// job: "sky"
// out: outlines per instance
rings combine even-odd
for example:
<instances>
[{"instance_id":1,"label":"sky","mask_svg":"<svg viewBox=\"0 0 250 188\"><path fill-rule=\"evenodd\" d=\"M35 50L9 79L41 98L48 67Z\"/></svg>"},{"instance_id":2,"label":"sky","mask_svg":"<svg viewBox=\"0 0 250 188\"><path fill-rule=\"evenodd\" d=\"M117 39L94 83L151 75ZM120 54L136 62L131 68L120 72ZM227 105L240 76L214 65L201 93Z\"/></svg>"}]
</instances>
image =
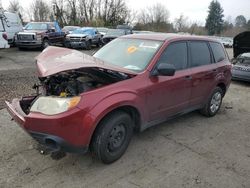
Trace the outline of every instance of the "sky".
<instances>
[{"instance_id":1,"label":"sky","mask_svg":"<svg viewBox=\"0 0 250 188\"><path fill-rule=\"evenodd\" d=\"M208 7L211 1L212 0L126 0L128 7L133 10L138 12L143 8L149 7L153 5L158 2L166 6L170 14L170 21L175 21L173 20L183 14L186 18L187 16L189 21L198 23L204 25L208 12ZM248 21L250 18L250 0L218 0L221 4L224 10L225 19L231 19L231 21L234 21L235 17L239 15L244 15ZM24 10L28 10L32 1L33 0L20 0L21 5L24 7ZM9 0L1 0L3 8L7 9L9 4Z\"/></svg>"}]
</instances>

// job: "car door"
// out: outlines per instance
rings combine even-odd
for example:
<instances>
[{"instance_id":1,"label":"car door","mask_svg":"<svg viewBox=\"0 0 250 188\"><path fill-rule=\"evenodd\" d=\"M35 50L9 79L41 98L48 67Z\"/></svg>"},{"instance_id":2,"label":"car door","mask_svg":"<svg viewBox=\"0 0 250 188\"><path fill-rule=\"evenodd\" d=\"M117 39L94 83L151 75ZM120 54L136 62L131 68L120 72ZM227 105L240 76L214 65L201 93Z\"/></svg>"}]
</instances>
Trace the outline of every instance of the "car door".
<instances>
[{"instance_id":1,"label":"car door","mask_svg":"<svg viewBox=\"0 0 250 188\"><path fill-rule=\"evenodd\" d=\"M191 68L192 76L192 88L190 101L190 105L194 107L197 106L202 106L206 101L206 100L210 94L212 89L213 89L216 76L218 71L213 59L209 46L208 42L204 41L190 41L189 44L189 52L190 62L189 67Z\"/></svg>"},{"instance_id":2,"label":"car door","mask_svg":"<svg viewBox=\"0 0 250 188\"><path fill-rule=\"evenodd\" d=\"M55 37L55 42L63 42L64 40L64 35L65 35L63 31L61 29L57 22L54 22L55 34L54 33Z\"/></svg>"},{"instance_id":3,"label":"car door","mask_svg":"<svg viewBox=\"0 0 250 188\"><path fill-rule=\"evenodd\" d=\"M190 76L191 72L187 69L188 61L187 44L184 40L184 42L175 42L170 44L163 52L158 60L157 64L166 63L175 65L176 71L174 76L151 76L149 80L149 86L147 92L147 98L146 100L149 113L149 117L150 121L154 121L163 120L170 116L174 115L182 111L188 107L191 93L191 83Z\"/></svg>"},{"instance_id":4,"label":"car door","mask_svg":"<svg viewBox=\"0 0 250 188\"><path fill-rule=\"evenodd\" d=\"M56 42L55 29L54 25L52 24L47 24L47 30L48 38L50 42L51 43L55 43Z\"/></svg>"}]
</instances>

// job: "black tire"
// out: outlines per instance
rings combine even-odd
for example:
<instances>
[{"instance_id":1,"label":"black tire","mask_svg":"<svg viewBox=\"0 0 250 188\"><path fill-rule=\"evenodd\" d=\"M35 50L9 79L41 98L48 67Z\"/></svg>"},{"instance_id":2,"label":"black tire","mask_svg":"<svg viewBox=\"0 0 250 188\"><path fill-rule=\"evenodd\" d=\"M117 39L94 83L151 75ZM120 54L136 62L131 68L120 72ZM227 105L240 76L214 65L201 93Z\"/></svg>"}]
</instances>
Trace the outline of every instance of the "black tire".
<instances>
[{"instance_id":1,"label":"black tire","mask_svg":"<svg viewBox=\"0 0 250 188\"><path fill-rule=\"evenodd\" d=\"M209 98L209 99L206 104L203 108L203 109L200 110L200 113L208 117L212 117L212 116L216 115L220 108L222 103L223 93L222 89L220 87L216 87Z\"/></svg>"},{"instance_id":2,"label":"black tire","mask_svg":"<svg viewBox=\"0 0 250 188\"><path fill-rule=\"evenodd\" d=\"M44 49L48 47L49 45L50 47L50 43L48 39L43 39L42 45L42 49Z\"/></svg>"},{"instance_id":3,"label":"black tire","mask_svg":"<svg viewBox=\"0 0 250 188\"><path fill-rule=\"evenodd\" d=\"M93 137L91 145L91 150L95 157L96 157L104 163L109 164L117 160L123 155L127 148L132 137L133 133L133 122L131 118L127 113L120 111L115 111L102 120L94 134Z\"/></svg>"},{"instance_id":4,"label":"black tire","mask_svg":"<svg viewBox=\"0 0 250 188\"><path fill-rule=\"evenodd\" d=\"M99 39L97 44L95 45L100 48L101 48L103 44L101 40L102 39Z\"/></svg>"},{"instance_id":5,"label":"black tire","mask_svg":"<svg viewBox=\"0 0 250 188\"><path fill-rule=\"evenodd\" d=\"M87 50L91 50L92 45L92 41L91 40L87 40L89 41L86 41L86 48Z\"/></svg>"}]
</instances>

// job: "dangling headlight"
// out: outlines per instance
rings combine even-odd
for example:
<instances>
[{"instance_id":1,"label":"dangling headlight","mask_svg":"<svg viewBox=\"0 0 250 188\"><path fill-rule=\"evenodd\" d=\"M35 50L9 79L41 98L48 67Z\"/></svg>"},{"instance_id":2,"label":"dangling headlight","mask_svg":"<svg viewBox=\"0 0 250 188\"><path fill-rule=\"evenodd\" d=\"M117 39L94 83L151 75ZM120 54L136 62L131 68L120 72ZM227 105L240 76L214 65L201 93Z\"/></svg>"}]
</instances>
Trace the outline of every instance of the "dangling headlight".
<instances>
[{"instance_id":1,"label":"dangling headlight","mask_svg":"<svg viewBox=\"0 0 250 188\"><path fill-rule=\"evenodd\" d=\"M43 96L41 97L40 97L35 101L30 110L32 112L39 112L48 115L53 115L61 113L71 109L76 106L79 102L80 101L80 97L76 96L78 97L65 98L53 97L47 96L49 97Z\"/></svg>"}]
</instances>

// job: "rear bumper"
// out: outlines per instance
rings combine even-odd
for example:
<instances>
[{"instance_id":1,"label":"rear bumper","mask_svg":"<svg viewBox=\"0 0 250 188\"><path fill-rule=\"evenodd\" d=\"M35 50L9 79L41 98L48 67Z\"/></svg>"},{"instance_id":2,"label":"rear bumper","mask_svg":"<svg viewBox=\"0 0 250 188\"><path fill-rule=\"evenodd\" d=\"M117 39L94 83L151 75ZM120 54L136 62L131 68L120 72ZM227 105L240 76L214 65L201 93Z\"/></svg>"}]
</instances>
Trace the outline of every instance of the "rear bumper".
<instances>
[{"instance_id":1,"label":"rear bumper","mask_svg":"<svg viewBox=\"0 0 250 188\"><path fill-rule=\"evenodd\" d=\"M53 116L46 116L42 114L34 113L30 113L28 116L24 113L20 105L20 99L15 99L11 102L5 101L7 109L13 120L19 124L22 129L26 132L39 143L46 147L50 151L62 151L72 153L85 153L88 151L88 147L91 136L89 127L89 123L82 121L83 117L84 117L83 112L78 109L73 110L64 114L57 115Z\"/></svg>"}]
</instances>

